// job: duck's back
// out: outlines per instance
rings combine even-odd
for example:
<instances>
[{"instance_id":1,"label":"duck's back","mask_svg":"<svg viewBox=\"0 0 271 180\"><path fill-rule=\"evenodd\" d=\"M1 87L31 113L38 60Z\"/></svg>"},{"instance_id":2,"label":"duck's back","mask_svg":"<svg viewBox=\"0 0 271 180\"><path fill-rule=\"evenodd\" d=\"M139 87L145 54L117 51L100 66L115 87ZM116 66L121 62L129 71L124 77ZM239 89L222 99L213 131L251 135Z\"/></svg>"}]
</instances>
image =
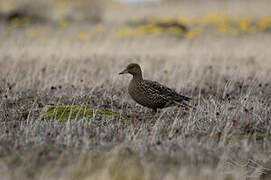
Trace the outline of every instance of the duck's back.
<instances>
[{"instance_id":1,"label":"duck's back","mask_svg":"<svg viewBox=\"0 0 271 180\"><path fill-rule=\"evenodd\" d=\"M162 86L162 85L154 81L147 80L143 80L139 81L132 79L129 85L129 93L132 98L138 103L144 106L154 109L167 107L174 104L174 102L173 102L165 96L163 96L163 92L161 92L161 87L159 89L159 86Z\"/></svg>"}]
</instances>

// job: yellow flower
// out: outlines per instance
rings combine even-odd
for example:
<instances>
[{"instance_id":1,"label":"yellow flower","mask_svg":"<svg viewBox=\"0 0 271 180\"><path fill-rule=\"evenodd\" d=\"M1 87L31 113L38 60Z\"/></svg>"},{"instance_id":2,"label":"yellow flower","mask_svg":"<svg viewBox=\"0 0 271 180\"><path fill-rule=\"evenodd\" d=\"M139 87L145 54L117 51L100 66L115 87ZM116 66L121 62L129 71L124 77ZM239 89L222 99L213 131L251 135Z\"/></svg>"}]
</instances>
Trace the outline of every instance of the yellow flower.
<instances>
[{"instance_id":1,"label":"yellow flower","mask_svg":"<svg viewBox=\"0 0 271 180\"><path fill-rule=\"evenodd\" d=\"M216 25L220 23L228 23L229 21L229 17L226 16L219 13L211 13L209 14L208 14L204 17L203 18L201 22L203 25L207 25L214 24Z\"/></svg>"},{"instance_id":2,"label":"yellow flower","mask_svg":"<svg viewBox=\"0 0 271 180\"><path fill-rule=\"evenodd\" d=\"M88 39L88 35L85 33L80 32L77 34L79 39L83 41L86 41Z\"/></svg>"},{"instance_id":3,"label":"yellow flower","mask_svg":"<svg viewBox=\"0 0 271 180\"><path fill-rule=\"evenodd\" d=\"M258 21L257 26L258 24L258 26L261 30L265 30L269 28L271 28L271 17L267 17L265 18L264 18Z\"/></svg>"},{"instance_id":4,"label":"yellow flower","mask_svg":"<svg viewBox=\"0 0 271 180\"><path fill-rule=\"evenodd\" d=\"M168 68L164 68L161 70L165 73L167 73L169 71Z\"/></svg>"},{"instance_id":5,"label":"yellow flower","mask_svg":"<svg viewBox=\"0 0 271 180\"><path fill-rule=\"evenodd\" d=\"M182 16L180 16L177 18L177 22L180 24L182 24L186 26L188 23L189 22L186 17Z\"/></svg>"},{"instance_id":6,"label":"yellow flower","mask_svg":"<svg viewBox=\"0 0 271 180\"><path fill-rule=\"evenodd\" d=\"M114 37L119 38L127 37L131 37L134 32L132 29L128 28L122 28L118 30L117 30L114 35Z\"/></svg>"},{"instance_id":7,"label":"yellow flower","mask_svg":"<svg viewBox=\"0 0 271 180\"><path fill-rule=\"evenodd\" d=\"M251 20L247 18L248 19L242 19L238 21L238 25L241 31L246 32L248 32L250 28L250 26Z\"/></svg>"},{"instance_id":8,"label":"yellow flower","mask_svg":"<svg viewBox=\"0 0 271 180\"><path fill-rule=\"evenodd\" d=\"M180 35L184 34L184 30L183 30L178 27L170 27L170 29L169 27L167 32L170 34L176 35Z\"/></svg>"},{"instance_id":9,"label":"yellow flower","mask_svg":"<svg viewBox=\"0 0 271 180\"><path fill-rule=\"evenodd\" d=\"M189 39L193 39L198 36L198 35L200 32L200 31L196 29L194 30L189 32L184 36Z\"/></svg>"}]
</instances>

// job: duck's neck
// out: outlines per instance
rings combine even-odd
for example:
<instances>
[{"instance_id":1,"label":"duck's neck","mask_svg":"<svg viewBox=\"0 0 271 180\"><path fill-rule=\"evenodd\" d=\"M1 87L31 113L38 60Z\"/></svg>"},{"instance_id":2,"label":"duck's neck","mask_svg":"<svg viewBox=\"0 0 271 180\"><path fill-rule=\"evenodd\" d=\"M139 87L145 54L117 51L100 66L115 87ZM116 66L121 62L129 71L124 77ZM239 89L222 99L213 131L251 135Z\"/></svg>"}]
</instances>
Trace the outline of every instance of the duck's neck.
<instances>
[{"instance_id":1,"label":"duck's neck","mask_svg":"<svg viewBox=\"0 0 271 180\"><path fill-rule=\"evenodd\" d=\"M138 73L133 75L133 79L131 80L136 81L142 81L143 79L141 71L140 73Z\"/></svg>"}]
</instances>

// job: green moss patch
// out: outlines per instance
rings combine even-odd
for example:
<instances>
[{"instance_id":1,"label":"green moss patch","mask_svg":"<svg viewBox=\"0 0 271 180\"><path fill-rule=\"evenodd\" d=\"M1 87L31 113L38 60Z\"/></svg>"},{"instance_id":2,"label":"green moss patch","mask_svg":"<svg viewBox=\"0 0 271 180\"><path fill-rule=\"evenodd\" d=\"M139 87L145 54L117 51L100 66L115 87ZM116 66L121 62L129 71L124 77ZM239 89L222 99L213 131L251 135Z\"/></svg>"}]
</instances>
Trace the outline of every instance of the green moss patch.
<instances>
[{"instance_id":1,"label":"green moss patch","mask_svg":"<svg viewBox=\"0 0 271 180\"><path fill-rule=\"evenodd\" d=\"M43 111L42 114L42 118L44 118L50 120L57 120L63 122L68 121L66 120L71 119L75 120L85 118L90 119L98 117L97 118L97 119L102 118L100 119L105 118L106 120L110 120L114 119L115 120L119 120L124 123L128 122L129 121L118 113L109 111L108 110L94 109L84 105L80 106L76 105L55 105L51 106L47 106Z\"/></svg>"}]
</instances>

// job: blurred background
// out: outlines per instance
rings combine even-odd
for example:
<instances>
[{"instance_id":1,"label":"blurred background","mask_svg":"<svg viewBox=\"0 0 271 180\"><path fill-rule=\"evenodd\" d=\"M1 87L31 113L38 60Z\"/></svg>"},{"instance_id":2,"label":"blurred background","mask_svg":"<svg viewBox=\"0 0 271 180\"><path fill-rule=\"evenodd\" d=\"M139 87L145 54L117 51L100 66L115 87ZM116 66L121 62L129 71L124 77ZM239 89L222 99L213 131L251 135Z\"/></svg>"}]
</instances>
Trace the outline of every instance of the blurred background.
<instances>
[{"instance_id":1,"label":"blurred background","mask_svg":"<svg viewBox=\"0 0 271 180\"><path fill-rule=\"evenodd\" d=\"M118 40L136 38L158 37L180 39L195 39L207 33L216 36L234 36L249 35L259 33L270 33L271 28L270 1L266 0L257 0L259 1L245 0L186 0L78 0L74 1L70 0L17 0L3 1L0 1L0 13L1 33L5 38L15 32L21 31L20 37L43 44L56 36L68 41L80 41L86 44L94 40Z\"/></svg>"}]
</instances>

